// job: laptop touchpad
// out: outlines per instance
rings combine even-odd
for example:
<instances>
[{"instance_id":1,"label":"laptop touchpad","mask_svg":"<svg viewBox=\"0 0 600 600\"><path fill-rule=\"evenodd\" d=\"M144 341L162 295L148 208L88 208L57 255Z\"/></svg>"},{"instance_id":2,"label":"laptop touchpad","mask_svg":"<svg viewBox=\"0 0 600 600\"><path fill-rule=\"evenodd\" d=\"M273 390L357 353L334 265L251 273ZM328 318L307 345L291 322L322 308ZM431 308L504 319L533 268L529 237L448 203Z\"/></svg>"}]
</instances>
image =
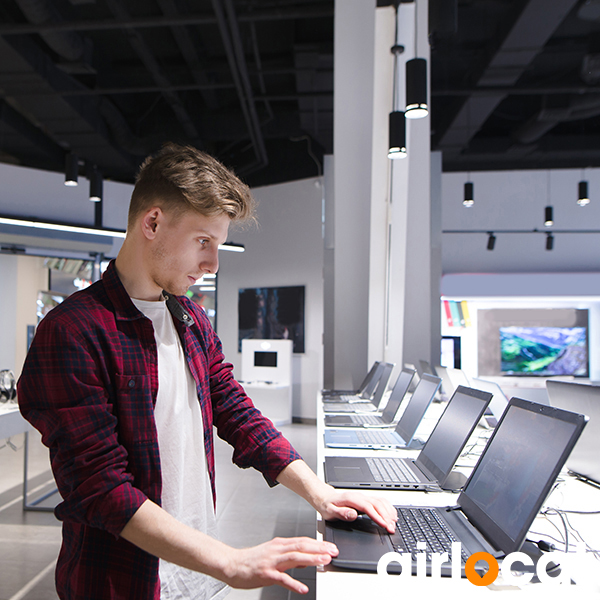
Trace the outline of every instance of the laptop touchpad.
<instances>
[{"instance_id":1,"label":"laptop touchpad","mask_svg":"<svg viewBox=\"0 0 600 600\"><path fill-rule=\"evenodd\" d=\"M342 467L339 466L334 468L336 479L339 481L360 482L364 481L364 475L360 467L350 467L352 466Z\"/></svg>"}]
</instances>

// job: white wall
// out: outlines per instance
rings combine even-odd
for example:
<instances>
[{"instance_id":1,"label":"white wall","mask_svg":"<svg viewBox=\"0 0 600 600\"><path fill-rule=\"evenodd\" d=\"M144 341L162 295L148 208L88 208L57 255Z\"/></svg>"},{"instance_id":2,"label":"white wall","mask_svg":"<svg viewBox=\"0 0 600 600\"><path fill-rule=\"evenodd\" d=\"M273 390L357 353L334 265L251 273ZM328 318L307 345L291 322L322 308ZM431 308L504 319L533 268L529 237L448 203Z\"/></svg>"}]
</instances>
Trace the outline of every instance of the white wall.
<instances>
[{"instance_id":1,"label":"white wall","mask_svg":"<svg viewBox=\"0 0 600 600\"><path fill-rule=\"evenodd\" d=\"M17 304L16 292L17 288L17 257L9 255L0 254L0 280L1 284L0 303L0 331L2 331L2 335L0 343L0 369L10 369L14 371L16 366L15 353L15 343L17 332L16 316Z\"/></svg>"},{"instance_id":2,"label":"white wall","mask_svg":"<svg viewBox=\"0 0 600 600\"><path fill-rule=\"evenodd\" d=\"M217 332L222 341L226 359L234 364L236 376L241 377L241 355L238 351L238 289L245 288L305 285L305 354L294 354L292 367L294 384L292 413L295 418L316 419L316 399L323 382L323 251L322 224L322 181L319 177L304 180L254 189L253 194L258 201L258 216L259 226L231 232L230 241L245 244L244 254L221 252L218 280L217 315Z\"/></svg>"},{"instance_id":3,"label":"white wall","mask_svg":"<svg viewBox=\"0 0 600 600\"><path fill-rule=\"evenodd\" d=\"M510 234L497 233L495 250L486 251L487 234L443 234L443 273L482 273L600 271L600 233L561 233L560 230L600 230L600 169L584 169L541 170L459 173L445 173L442 178L442 230L481 230L485 231L538 229L544 233ZM591 204L582 208L576 204L578 182L583 179L588 180ZM475 205L469 209L462 206L463 185L469 178L474 184ZM546 228L543 221L544 209L547 204L554 206L554 227ZM546 232L554 230L554 250L545 250Z\"/></svg>"}]
</instances>

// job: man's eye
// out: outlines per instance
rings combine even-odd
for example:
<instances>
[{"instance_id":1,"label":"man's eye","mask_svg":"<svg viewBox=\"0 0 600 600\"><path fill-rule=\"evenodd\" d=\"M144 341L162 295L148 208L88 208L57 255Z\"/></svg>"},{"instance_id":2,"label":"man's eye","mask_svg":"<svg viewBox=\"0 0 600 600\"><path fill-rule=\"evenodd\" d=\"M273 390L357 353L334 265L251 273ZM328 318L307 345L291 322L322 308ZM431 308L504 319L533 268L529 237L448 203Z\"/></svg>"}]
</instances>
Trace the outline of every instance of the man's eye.
<instances>
[{"instance_id":1,"label":"man's eye","mask_svg":"<svg viewBox=\"0 0 600 600\"><path fill-rule=\"evenodd\" d=\"M208 245L209 241L208 239L200 239L199 241L200 245L202 245L204 247Z\"/></svg>"}]
</instances>

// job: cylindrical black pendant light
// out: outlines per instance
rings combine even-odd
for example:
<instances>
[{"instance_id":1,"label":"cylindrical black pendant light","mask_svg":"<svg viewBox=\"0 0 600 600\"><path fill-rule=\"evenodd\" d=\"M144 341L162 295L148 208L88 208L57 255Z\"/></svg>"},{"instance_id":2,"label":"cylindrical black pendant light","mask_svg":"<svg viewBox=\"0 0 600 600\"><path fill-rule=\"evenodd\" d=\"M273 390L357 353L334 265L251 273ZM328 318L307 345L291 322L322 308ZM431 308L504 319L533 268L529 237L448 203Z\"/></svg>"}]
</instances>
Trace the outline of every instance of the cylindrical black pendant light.
<instances>
[{"instance_id":1,"label":"cylindrical black pendant light","mask_svg":"<svg viewBox=\"0 0 600 600\"><path fill-rule=\"evenodd\" d=\"M427 93L427 61L422 58L414 58L406 62L406 118L416 119L424 117L428 115Z\"/></svg>"},{"instance_id":2,"label":"cylindrical black pendant light","mask_svg":"<svg viewBox=\"0 0 600 600\"><path fill-rule=\"evenodd\" d=\"M93 202L98 202L102 201L103 193L103 179L101 174L95 166L91 171L90 180L90 187L89 200Z\"/></svg>"},{"instance_id":3,"label":"cylindrical black pendant light","mask_svg":"<svg viewBox=\"0 0 600 600\"><path fill-rule=\"evenodd\" d=\"M551 251L549 250L553 250L553 245L554 239L553 235L548 233L547 235L546 244L546 250Z\"/></svg>"},{"instance_id":4,"label":"cylindrical black pendant light","mask_svg":"<svg viewBox=\"0 0 600 600\"><path fill-rule=\"evenodd\" d=\"M578 197L577 204L580 206L585 206L590 203L589 195L588 190L588 181L583 180L578 183Z\"/></svg>"},{"instance_id":5,"label":"cylindrical black pendant light","mask_svg":"<svg viewBox=\"0 0 600 600\"><path fill-rule=\"evenodd\" d=\"M464 187L464 192L463 205L466 207L472 207L474 203L474 189L473 182L465 182Z\"/></svg>"},{"instance_id":6,"label":"cylindrical black pendant light","mask_svg":"<svg viewBox=\"0 0 600 600\"><path fill-rule=\"evenodd\" d=\"M403 111L394 111L389 114L389 145L388 158L395 159L405 158L407 156L406 143L406 128L405 115Z\"/></svg>"},{"instance_id":7,"label":"cylindrical black pendant light","mask_svg":"<svg viewBox=\"0 0 600 600\"><path fill-rule=\"evenodd\" d=\"M64 185L69 186L78 186L78 178L79 164L78 157L72 153L67 153L65 161L65 180Z\"/></svg>"},{"instance_id":8,"label":"cylindrical black pendant light","mask_svg":"<svg viewBox=\"0 0 600 600\"><path fill-rule=\"evenodd\" d=\"M545 207L544 216L544 224L546 227L550 227L554 225L553 214L553 207L551 206L547 206Z\"/></svg>"},{"instance_id":9,"label":"cylindrical black pendant light","mask_svg":"<svg viewBox=\"0 0 600 600\"><path fill-rule=\"evenodd\" d=\"M495 246L496 238L493 232L489 232L488 236L489 234L487 245L487 250L489 251L493 251Z\"/></svg>"}]
</instances>

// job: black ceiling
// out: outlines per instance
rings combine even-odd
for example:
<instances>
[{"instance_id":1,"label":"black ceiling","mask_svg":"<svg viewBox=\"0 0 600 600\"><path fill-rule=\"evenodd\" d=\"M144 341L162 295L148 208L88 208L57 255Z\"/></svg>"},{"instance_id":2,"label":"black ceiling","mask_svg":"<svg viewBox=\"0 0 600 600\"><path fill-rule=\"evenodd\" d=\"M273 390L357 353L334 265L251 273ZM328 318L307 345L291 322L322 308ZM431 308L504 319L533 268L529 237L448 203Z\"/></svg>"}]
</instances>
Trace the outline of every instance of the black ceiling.
<instances>
[{"instance_id":1,"label":"black ceiling","mask_svg":"<svg viewBox=\"0 0 600 600\"><path fill-rule=\"evenodd\" d=\"M318 175L324 153L333 153L333 72L334 0L3 0L0 4L0 161L62 172L69 150L81 158L81 173L95 165L108 178L131 183L140 160L168 140L193 144L211 153L236 170L252 187ZM432 150L442 150L444 170L583 167L600 165L600 0L430 0Z\"/></svg>"}]
</instances>

